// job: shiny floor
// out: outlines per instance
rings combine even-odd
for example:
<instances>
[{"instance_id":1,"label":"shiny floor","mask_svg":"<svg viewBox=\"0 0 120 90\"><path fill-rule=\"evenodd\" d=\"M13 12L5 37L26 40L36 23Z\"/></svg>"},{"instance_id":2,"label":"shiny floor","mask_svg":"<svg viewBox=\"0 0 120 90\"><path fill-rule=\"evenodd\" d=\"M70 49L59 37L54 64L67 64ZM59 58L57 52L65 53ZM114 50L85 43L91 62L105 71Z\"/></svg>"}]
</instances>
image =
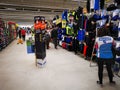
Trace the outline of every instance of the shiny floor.
<instances>
[{"instance_id":1,"label":"shiny floor","mask_svg":"<svg viewBox=\"0 0 120 90\"><path fill-rule=\"evenodd\" d=\"M46 59L47 61L46 65L42 68L36 67L35 64L35 58L34 54L27 54L26 49L26 43L17 45L17 40L15 40L6 48L2 51L0 53L0 90L120 90L120 77L119 79L116 75L114 78L114 80L118 83L115 85L110 85L109 82L106 70L104 70L104 85L105 86L101 87L95 83L98 79L97 72L97 67L89 67L90 62L87 61L82 58L78 55L76 55L72 52L70 52L61 48L62 47L58 47L58 50L54 49L52 43L50 46L52 47L48 50L47 51L47 55Z\"/></svg>"}]
</instances>

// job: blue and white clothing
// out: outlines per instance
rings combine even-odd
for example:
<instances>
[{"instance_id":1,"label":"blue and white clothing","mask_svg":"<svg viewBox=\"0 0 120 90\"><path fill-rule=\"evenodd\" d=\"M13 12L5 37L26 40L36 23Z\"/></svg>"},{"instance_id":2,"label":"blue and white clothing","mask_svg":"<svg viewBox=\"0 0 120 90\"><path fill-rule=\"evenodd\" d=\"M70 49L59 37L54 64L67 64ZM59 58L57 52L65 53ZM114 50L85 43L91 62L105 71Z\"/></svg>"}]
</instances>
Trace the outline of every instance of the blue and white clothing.
<instances>
[{"instance_id":1,"label":"blue and white clothing","mask_svg":"<svg viewBox=\"0 0 120 90\"><path fill-rule=\"evenodd\" d=\"M90 0L90 8L93 9L94 9L95 0Z\"/></svg>"},{"instance_id":2,"label":"blue and white clothing","mask_svg":"<svg viewBox=\"0 0 120 90\"><path fill-rule=\"evenodd\" d=\"M100 6L99 8L100 4L100 0L95 0L94 5L94 10L99 10Z\"/></svg>"},{"instance_id":3,"label":"blue and white clothing","mask_svg":"<svg viewBox=\"0 0 120 90\"><path fill-rule=\"evenodd\" d=\"M114 39L110 36L104 36L102 37L97 37L96 40L96 46L95 44L97 51L97 56L98 58L109 59L113 58L112 47L112 46L114 43Z\"/></svg>"}]
</instances>

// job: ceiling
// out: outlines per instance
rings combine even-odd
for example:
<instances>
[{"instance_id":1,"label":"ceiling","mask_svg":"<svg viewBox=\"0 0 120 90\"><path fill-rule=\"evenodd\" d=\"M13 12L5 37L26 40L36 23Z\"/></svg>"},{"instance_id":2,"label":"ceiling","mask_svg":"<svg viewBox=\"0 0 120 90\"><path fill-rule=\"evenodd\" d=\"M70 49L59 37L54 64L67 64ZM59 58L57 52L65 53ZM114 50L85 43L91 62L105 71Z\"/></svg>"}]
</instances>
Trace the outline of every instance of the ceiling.
<instances>
[{"instance_id":1,"label":"ceiling","mask_svg":"<svg viewBox=\"0 0 120 90\"><path fill-rule=\"evenodd\" d=\"M68 9L70 10L77 9L77 8L79 5L83 7L87 6L86 5L86 0L0 0L0 17L4 19L5 20L10 21L14 21L18 23L33 23L33 20L34 16L39 16L37 15L44 16L45 16L47 20L51 20L56 15L60 15L61 17L61 15L63 11L63 10ZM110 0L108 1L112 1L114 0Z\"/></svg>"}]
</instances>

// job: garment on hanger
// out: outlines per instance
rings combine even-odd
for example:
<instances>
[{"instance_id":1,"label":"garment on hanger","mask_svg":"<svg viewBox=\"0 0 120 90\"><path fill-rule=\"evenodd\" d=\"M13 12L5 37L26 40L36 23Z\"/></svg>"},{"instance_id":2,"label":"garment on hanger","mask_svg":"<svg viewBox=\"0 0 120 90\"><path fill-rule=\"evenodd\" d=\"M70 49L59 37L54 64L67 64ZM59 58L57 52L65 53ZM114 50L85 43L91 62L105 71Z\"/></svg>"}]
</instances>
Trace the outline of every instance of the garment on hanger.
<instances>
[{"instance_id":1,"label":"garment on hanger","mask_svg":"<svg viewBox=\"0 0 120 90\"><path fill-rule=\"evenodd\" d=\"M110 34L114 39L118 38L118 30L116 29L116 25L114 23L110 23L109 30L110 30Z\"/></svg>"},{"instance_id":2,"label":"garment on hanger","mask_svg":"<svg viewBox=\"0 0 120 90\"><path fill-rule=\"evenodd\" d=\"M58 34L58 39L61 40L62 40L62 34Z\"/></svg>"},{"instance_id":3,"label":"garment on hanger","mask_svg":"<svg viewBox=\"0 0 120 90\"><path fill-rule=\"evenodd\" d=\"M112 20L116 21L119 17L120 10L118 9L117 9L113 11Z\"/></svg>"},{"instance_id":4,"label":"garment on hanger","mask_svg":"<svg viewBox=\"0 0 120 90\"><path fill-rule=\"evenodd\" d=\"M65 42L69 44L72 42L72 37L69 37L69 36L65 38Z\"/></svg>"},{"instance_id":5,"label":"garment on hanger","mask_svg":"<svg viewBox=\"0 0 120 90\"><path fill-rule=\"evenodd\" d=\"M118 8L114 5L116 4L111 4L107 7L107 11L111 11L116 9Z\"/></svg>"},{"instance_id":6,"label":"garment on hanger","mask_svg":"<svg viewBox=\"0 0 120 90\"><path fill-rule=\"evenodd\" d=\"M103 18L107 15L107 11L105 10L101 10L101 18Z\"/></svg>"},{"instance_id":7,"label":"garment on hanger","mask_svg":"<svg viewBox=\"0 0 120 90\"><path fill-rule=\"evenodd\" d=\"M41 25L41 30L45 30L46 26L46 24L44 23L42 24Z\"/></svg>"},{"instance_id":8,"label":"garment on hanger","mask_svg":"<svg viewBox=\"0 0 120 90\"><path fill-rule=\"evenodd\" d=\"M105 0L100 0L100 9L104 9Z\"/></svg>"},{"instance_id":9,"label":"garment on hanger","mask_svg":"<svg viewBox=\"0 0 120 90\"><path fill-rule=\"evenodd\" d=\"M62 34L65 35L66 35L66 28L62 29Z\"/></svg>"},{"instance_id":10,"label":"garment on hanger","mask_svg":"<svg viewBox=\"0 0 120 90\"><path fill-rule=\"evenodd\" d=\"M108 19L101 19L103 20L98 20L97 23L97 27L102 27L106 24L107 20Z\"/></svg>"},{"instance_id":11,"label":"garment on hanger","mask_svg":"<svg viewBox=\"0 0 120 90\"><path fill-rule=\"evenodd\" d=\"M67 47L66 42L62 42L62 48L66 49Z\"/></svg>"},{"instance_id":12,"label":"garment on hanger","mask_svg":"<svg viewBox=\"0 0 120 90\"><path fill-rule=\"evenodd\" d=\"M86 54L88 46L86 45L84 45L83 54L85 58L86 56Z\"/></svg>"},{"instance_id":13,"label":"garment on hanger","mask_svg":"<svg viewBox=\"0 0 120 90\"><path fill-rule=\"evenodd\" d=\"M77 33L79 29L78 21L76 21L78 20L74 21L73 25L74 35L75 36L77 36Z\"/></svg>"},{"instance_id":14,"label":"garment on hanger","mask_svg":"<svg viewBox=\"0 0 120 90\"><path fill-rule=\"evenodd\" d=\"M101 19L101 16L97 13L96 12L93 16L93 17L96 21Z\"/></svg>"},{"instance_id":15,"label":"garment on hanger","mask_svg":"<svg viewBox=\"0 0 120 90\"><path fill-rule=\"evenodd\" d=\"M84 29L84 26L85 20L88 18L84 15L82 13L78 21L78 29L81 28L79 29Z\"/></svg>"},{"instance_id":16,"label":"garment on hanger","mask_svg":"<svg viewBox=\"0 0 120 90\"><path fill-rule=\"evenodd\" d=\"M91 17L87 20L86 31L91 32L92 32L96 29L96 25L95 21L97 21L92 17ZM92 23L93 22L95 23Z\"/></svg>"},{"instance_id":17,"label":"garment on hanger","mask_svg":"<svg viewBox=\"0 0 120 90\"><path fill-rule=\"evenodd\" d=\"M95 10L99 10L100 2L100 0L95 0L94 9Z\"/></svg>"},{"instance_id":18,"label":"garment on hanger","mask_svg":"<svg viewBox=\"0 0 120 90\"><path fill-rule=\"evenodd\" d=\"M83 13L83 8L80 6L79 6L76 12L77 18L79 19L80 18L82 13Z\"/></svg>"},{"instance_id":19,"label":"garment on hanger","mask_svg":"<svg viewBox=\"0 0 120 90\"><path fill-rule=\"evenodd\" d=\"M77 39L79 41L84 41L85 37L85 30L78 30L78 34Z\"/></svg>"},{"instance_id":20,"label":"garment on hanger","mask_svg":"<svg viewBox=\"0 0 120 90\"><path fill-rule=\"evenodd\" d=\"M90 13L90 0L87 0L86 9L87 7L87 12Z\"/></svg>"},{"instance_id":21,"label":"garment on hanger","mask_svg":"<svg viewBox=\"0 0 120 90\"><path fill-rule=\"evenodd\" d=\"M67 16L68 12L67 10L64 10L62 14L62 18L63 20L67 20Z\"/></svg>"},{"instance_id":22,"label":"garment on hanger","mask_svg":"<svg viewBox=\"0 0 120 90\"><path fill-rule=\"evenodd\" d=\"M74 33L73 27L71 27L68 25L67 24L66 30L66 34L69 35L73 35Z\"/></svg>"},{"instance_id":23,"label":"garment on hanger","mask_svg":"<svg viewBox=\"0 0 120 90\"><path fill-rule=\"evenodd\" d=\"M90 0L90 8L93 9L94 9L95 0Z\"/></svg>"},{"instance_id":24,"label":"garment on hanger","mask_svg":"<svg viewBox=\"0 0 120 90\"><path fill-rule=\"evenodd\" d=\"M62 29L60 28L58 28L58 33L62 33Z\"/></svg>"}]
</instances>

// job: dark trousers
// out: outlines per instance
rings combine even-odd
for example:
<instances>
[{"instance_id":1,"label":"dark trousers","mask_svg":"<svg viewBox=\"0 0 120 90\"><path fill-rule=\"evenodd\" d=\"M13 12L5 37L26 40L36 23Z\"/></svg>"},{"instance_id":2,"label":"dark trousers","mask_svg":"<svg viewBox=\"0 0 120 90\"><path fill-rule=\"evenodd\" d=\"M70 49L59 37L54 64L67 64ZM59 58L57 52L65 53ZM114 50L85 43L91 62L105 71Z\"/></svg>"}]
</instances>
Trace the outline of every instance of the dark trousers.
<instances>
[{"instance_id":1,"label":"dark trousers","mask_svg":"<svg viewBox=\"0 0 120 90\"><path fill-rule=\"evenodd\" d=\"M75 53L76 54L77 54L79 47L79 41L78 40L74 38L73 41L73 49Z\"/></svg>"},{"instance_id":2,"label":"dark trousers","mask_svg":"<svg viewBox=\"0 0 120 90\"><path fill-rule=\"evenodd\" d=\"M25 41L25 35L22 35L23 41Z\"/></svg>"},{"instance_id":3,"label":"dark trousers","mask_svg":"<svg viewBox=\"0 0 120 90\"><path fill-rule=\"evenodd\" d=\"M18 36L21 40L21 34L18 34Z\"/></svg>"},{"instance_id":4,"label":"dark trousers","mask_svg":"<svg viewBox=\"0 0 120 90\"><path fill-rule=\"evenodd\" d=\"M113 78L112 65L112 60L104 60L98 59L98 75L100 83L104 82L103 81L103 67L105 63L107 70L109 78L110 83L112 80L113 82Z\"/></svg>"},{"instance_id":5,"label":"dark trousers","mask_svg":"<svg viewBox=\"0 0 120 90\"><path fill-rule=\"evenodd\" d=\"M91 57L91 56L93 49L91 46L88 46L86 52L86 57Z\"/></svg>"},{"instance_id":6,"label":"dark trousers","mask_svg":"<svg viewBox=\"0 0 120 90\"><path fill-rule=\"evenodd\" d=\"M53 38L54 47L57 48L57 44L58 44L57 38Z\"/></svg>"},{"instance_id":7,"label":"dark trousers","mask_svg":"<svg viewBox=\"0 0 120 90\"><path fill-rule=\"evenodd\" d=\"M49 45L50 41L48 40L46 40L46 45L47 49L49 49Z\"/></svg>"}]
</instances>

